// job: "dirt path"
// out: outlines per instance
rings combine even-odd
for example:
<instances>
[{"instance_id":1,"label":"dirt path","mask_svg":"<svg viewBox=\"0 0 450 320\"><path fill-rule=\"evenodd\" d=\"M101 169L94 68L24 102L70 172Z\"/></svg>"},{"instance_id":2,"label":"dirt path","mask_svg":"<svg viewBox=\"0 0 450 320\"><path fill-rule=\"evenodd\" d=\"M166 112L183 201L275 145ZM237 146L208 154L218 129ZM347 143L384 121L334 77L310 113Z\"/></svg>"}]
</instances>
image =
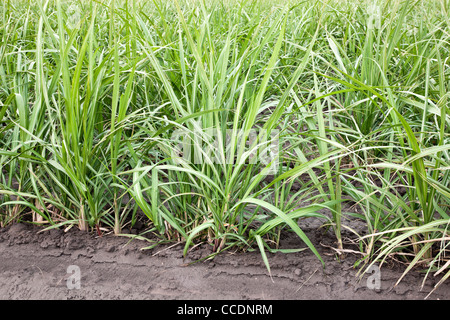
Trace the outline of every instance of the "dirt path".
<instances>
[{"instance_id":1,"label":"dirt path","mask_svg":"<svg viewBox=\"0 0 450 320\"><path fill-rule=\"evenodd\" d=\"M272 280L268 273L258 251L243 253L223 253L212 260L185 266L186 262L192 261L209 252L208 246L192 251L184 262L182 256L183 245L168 247L160 246L150 250L142 251L138 249L149 244L137 240L127 243L129 239L122 237L106 236L99 238L74 230L65 233L60 230L52 230L37 234L38 228L30 225L18 224L0 230L0 299L209 299L257 300L262 299L280 300L295 299L423 299L438 279L430 279L420 293L421 276L417 273L410 273L396 288L391 287L401 274L400 270L382 266L380 274L380 290L368 289L366 276L359 283L355 277L357 270L351 265L357 256L348 255L343 262L338 263L332 250L319 244L319 239L322 243L327 240L313 228L307 231L310 238L316 245L326 262L325 271L317 259L309 250L288 254L268 254L271 265ZM446 281L429 299L450 299L450 283ZM299 247L304 245L297 238L288 236L284 244ZM78 270L81 277L78 290L71 281ZM69 266L76 266L73 274L68 272Z\"/></svg>"}]
</instances>

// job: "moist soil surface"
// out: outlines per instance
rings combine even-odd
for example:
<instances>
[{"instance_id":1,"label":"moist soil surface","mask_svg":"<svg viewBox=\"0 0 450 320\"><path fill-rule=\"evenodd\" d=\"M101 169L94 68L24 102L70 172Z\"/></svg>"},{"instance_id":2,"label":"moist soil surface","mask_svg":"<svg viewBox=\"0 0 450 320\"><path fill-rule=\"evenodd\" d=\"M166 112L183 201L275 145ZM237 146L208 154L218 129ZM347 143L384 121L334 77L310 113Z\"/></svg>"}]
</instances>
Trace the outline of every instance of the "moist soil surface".
<instances>
[{"instance_id":1,"label":"moist soil surface","mask_svg":"<svg viewBox=\"0 0 450 320\"><path fill-rule=\"evenodd\" d=\"M0 299L24 300L33 299L53 299L57 300L76 299L90 299L111 300L115 299L188 300L301 300L322 299L345 300L423 300L440 279L430 275L421 289L424 274L416 270L410 271L398 285L393 286L407 267L394 261L387 261L382 267L379 274L379 289L372 280L376 274L367 274L360 278L356 276L360 268L353 267L356 260L361 257L351 245L344 246L356 252L348 252L345 257L339 256L334 249L335 245L333 235L317 228L321 223L310 222L302 227L325 261L325 268L309 249L293 253L267 253L271 269L270 276L258 250L245 252L229 250L217 255L213 259L198 261L212 253L212 245L202 244L191 249L183 260L183 243L163 244L147 250L140 250L150 244L146 241L111 235L99 236L73 229L67 231L56 229L40 232L43 228L24 223L18 223L0 229ZM450 300L450 282L446 281L426 299ZM285 248L307 247L296 235L286 233L279 244ZM75 275L70 266L78 266L80 277L79 288L74 287L72 279Z\"/></svg>"}]
</instances>

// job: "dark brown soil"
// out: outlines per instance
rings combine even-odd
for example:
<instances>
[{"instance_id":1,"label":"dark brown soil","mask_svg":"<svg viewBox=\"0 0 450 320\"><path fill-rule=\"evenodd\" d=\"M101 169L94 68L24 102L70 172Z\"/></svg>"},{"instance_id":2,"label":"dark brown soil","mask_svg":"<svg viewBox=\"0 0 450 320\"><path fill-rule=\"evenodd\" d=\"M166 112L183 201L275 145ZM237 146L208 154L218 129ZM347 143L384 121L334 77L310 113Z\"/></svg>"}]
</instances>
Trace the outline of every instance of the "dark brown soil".
<instances>
[{"instance_id":1,"label":"dark brown soil","mask_svg":"<svg viewBox=\"0 0 450 320\"><path fill-rule=\"evenodd\" d=\"M149 244L145 241L135 240L129 242L129 238L110 235L99 237L72 229L66 233L60 229L37 233L41 228L27 224L16 224L0 230L0 299L100 299L104 300L119 299L159 299L188 300L199 299L221 300L225 299L242 300L285 300L326 299L401 300L424 299L438 280L430 276L421 292L422 275L416 271L410 272L398 286L393 287L405 267L390 263L383 265L380 275L381 287L378 291L367 287L367 275L360 280L356 276L358 270L353 265L359 255L350 253L341 261L337 261L335 251L327 246L333 246L333 237L316 229L321 224L310 221L303 228L326 262L325 270L311 251L307 249L301 252L268 254L272 276L268 272L258 251L241 253L229 251L218 255L214 259L188 264L211 253L211 248L208 244L197 246L184 261L182 255L183 244L161 245L149 250L139 250ZM66 271L70 265L78 265L81 276L80 289L68 288L68 280L72 275ZM428 299L450 299L450 282L446 281ZM287 234L282 241L282 247L306 247L296 236Z\"/></svg>"}]
</instances>

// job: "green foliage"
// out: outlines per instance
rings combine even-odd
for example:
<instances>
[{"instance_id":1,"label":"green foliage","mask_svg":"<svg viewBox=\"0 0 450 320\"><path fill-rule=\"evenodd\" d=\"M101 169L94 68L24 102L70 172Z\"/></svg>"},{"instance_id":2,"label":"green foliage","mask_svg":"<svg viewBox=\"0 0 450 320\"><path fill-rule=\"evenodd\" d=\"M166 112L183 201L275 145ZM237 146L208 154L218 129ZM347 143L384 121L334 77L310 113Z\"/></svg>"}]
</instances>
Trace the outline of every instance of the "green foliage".
<instances>
[{"instance_id":1,"label":"green foliage","mask_svg":"<svg viewBox=\"0 0 450 320\"><path fill-rule=\"evenodd\" d=\"M356 235L365 258L359 262L364 265L383 261L392 255L400 255L411 267L421 265L450 277L447 243L450 206L449 153L450 32L448 1L271 1L122 1L11 0L0 3L0 222L2 226L23 219L52 228L77 225L80 229L101 232L108 229L119 235L128 223L134 224L140 213L151 231L163 241L184 241L186 255L191 245L202 240L211 244L214 254L231 247L259 248L270 273L269 259L265 251L279 250L280 231L294 232L323 263L318 252L297 223L314 216L333 228L339 250L344 249L342 233L349 218L362 220L368 229ZM270 160L256 159L274 140L278 149Z\"/></svg>"}]
</instances>

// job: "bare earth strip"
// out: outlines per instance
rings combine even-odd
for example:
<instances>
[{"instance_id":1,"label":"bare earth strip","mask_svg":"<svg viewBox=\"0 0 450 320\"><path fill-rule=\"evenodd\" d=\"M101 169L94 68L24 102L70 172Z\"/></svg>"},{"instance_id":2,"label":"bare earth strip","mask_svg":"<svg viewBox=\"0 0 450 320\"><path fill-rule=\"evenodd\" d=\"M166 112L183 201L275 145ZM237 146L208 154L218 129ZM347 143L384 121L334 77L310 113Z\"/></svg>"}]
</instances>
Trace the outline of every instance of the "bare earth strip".
<instances>
[{"instance_id":1,"label":"bare earth strip","mask_svg":"<svg viewBox=\"0 0 450 320\"><path fill-rule=\"evenodd\" d=\"M356 277L357 270L352 266L357 256L349 255L341 262L336 261L333 250L325 246L316 245L326 262L325 270L310 250L288 254L267 254L271 263L272 279L268 273L259 252L233 253L229 252L219 255L213 260L185 265L211 252L208 245L200 246L183 261L181 244L165 249L160 246L150 250L140 251L148 243L135 240L129 243L126 237L105 236L100 238L75 230L65 233L58 229L37 234L38 228L28 225L18 224L0 230L0 299L165 299L211 299L215 300L228 299L250 300L269 299L273 300L338 299L387 299L392 300L423 299L439 279L430 278L421 292L420 286L423 275L411 271L398 286L392 287L402 273L398 265L389 264L381 269L379 291L367 288L367 275L360 282ZM73 264L79 267L81 278L79 289L69 289L67 283L72 274L67 273L67 268ZM445 282L428 299L450 299L450 282ZM294 237L286 236L284 245L301 246L301 242ZM307 235L316 242L321 235L312 227ZM321 242L326 242L326 236Z\"/></svg>"}]
</instances>

